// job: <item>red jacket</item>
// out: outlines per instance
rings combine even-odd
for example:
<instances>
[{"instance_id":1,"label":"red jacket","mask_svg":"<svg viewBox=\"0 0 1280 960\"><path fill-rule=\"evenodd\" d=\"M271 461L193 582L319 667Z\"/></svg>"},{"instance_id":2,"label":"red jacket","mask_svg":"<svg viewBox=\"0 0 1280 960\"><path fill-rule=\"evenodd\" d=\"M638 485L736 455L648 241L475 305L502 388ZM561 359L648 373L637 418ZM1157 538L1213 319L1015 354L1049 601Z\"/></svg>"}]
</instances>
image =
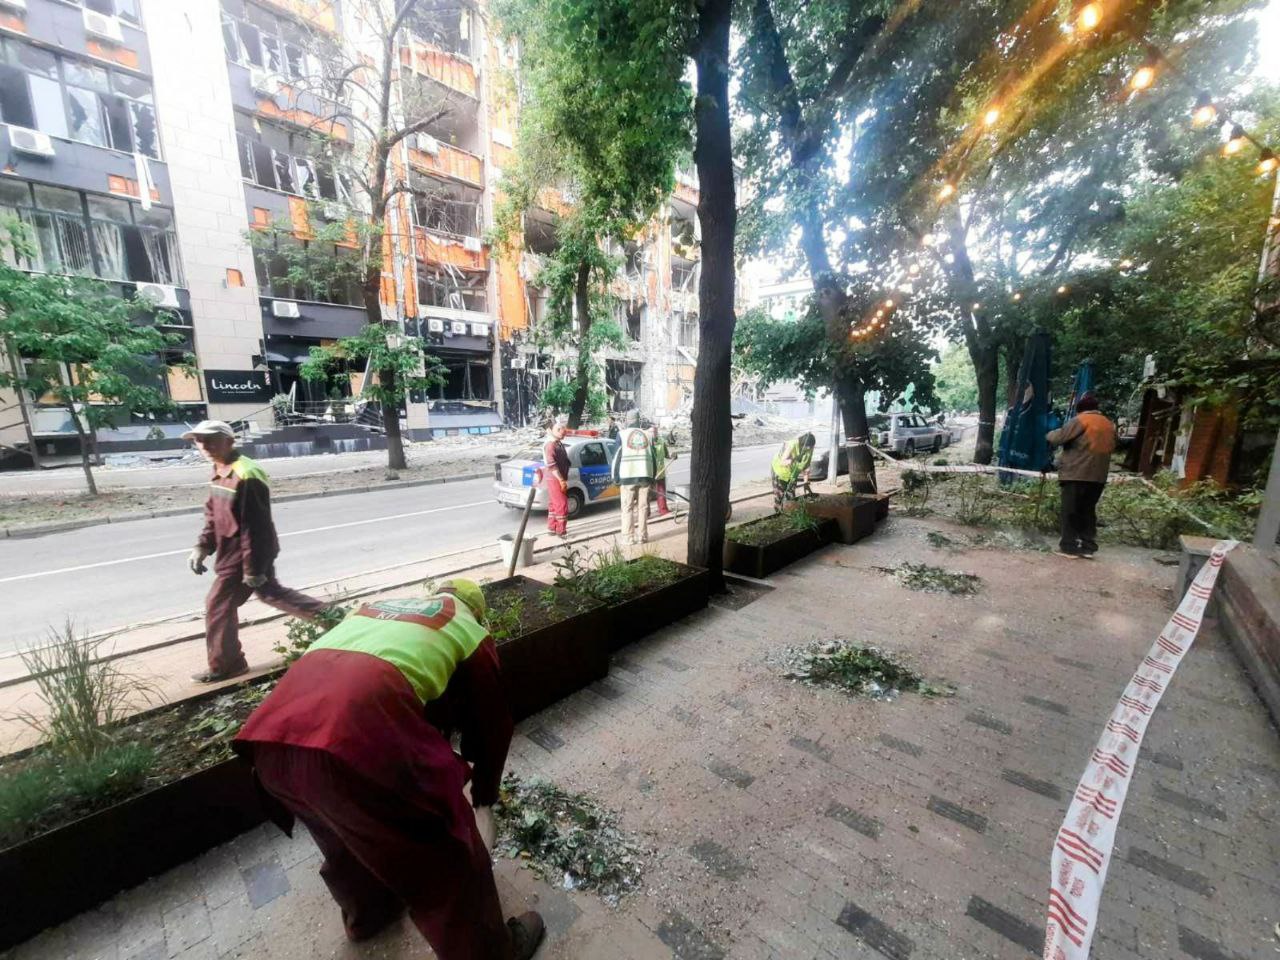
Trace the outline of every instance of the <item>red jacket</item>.
<instances>
[{"instance_id":1,"label":"red jacket","mask_svg":"<svg viewBox=\"0 0 1280 960\"><path fill-rule=\"evenodd\" d=\"M243 578L268 574L279 552L279 543L272 519L267 475L256 462L237 453L230 464L216 466L210 484L210 493L204 509L205 523L196 545L209 554L216 554L215 571L219 574Z\"/></svg>"}]
</instances>

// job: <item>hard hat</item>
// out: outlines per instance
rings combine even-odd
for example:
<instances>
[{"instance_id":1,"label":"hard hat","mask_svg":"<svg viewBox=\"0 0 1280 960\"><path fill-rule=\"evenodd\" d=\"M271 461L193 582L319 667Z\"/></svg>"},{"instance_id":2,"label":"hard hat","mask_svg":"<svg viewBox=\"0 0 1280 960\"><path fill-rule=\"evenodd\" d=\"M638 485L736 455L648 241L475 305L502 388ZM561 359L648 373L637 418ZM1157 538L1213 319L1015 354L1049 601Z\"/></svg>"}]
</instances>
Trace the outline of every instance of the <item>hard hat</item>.
<instances>
[{"instance_id":1,"label":"hard hat","mask_svg":"<svg viewBox=\"0 0 1280 960\"><path fill-rule=\"evenodd\" d=\"M485 597L480 587L475 581L464 578L452 578L443 582L438 588L441 593L449 593L466 605L470 610L477 620L483 620L487 607Z\"/></svg>"}]
</instances>

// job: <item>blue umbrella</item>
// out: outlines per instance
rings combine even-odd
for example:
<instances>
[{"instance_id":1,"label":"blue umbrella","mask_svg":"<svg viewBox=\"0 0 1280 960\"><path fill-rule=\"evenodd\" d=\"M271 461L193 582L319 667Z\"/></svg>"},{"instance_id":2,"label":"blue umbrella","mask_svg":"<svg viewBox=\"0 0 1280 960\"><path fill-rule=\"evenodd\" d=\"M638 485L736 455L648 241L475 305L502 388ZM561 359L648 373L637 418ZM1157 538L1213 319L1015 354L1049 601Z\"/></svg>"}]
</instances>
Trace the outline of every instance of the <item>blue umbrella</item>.
<instances>
[{"instance_id":1,"label":"blue umbrella","mask_svg":"<svg viewBox=\"0 0 1280 960\"><path fill-rule=\"evenodd\" d=\"M1038 332L1028 338L1018 376L1018 385L1015 402L1008 410L1000 440L998 455L998 466L1037 471L1046 470L1052 463L1051 452L1044 435L1052 428L1049 389L1049 378L1051 362L1051 340L1046 332ZM1001 482L1008 483L1017 478L1011 474L1001 474Z\"/></svg>"}]
</instances>

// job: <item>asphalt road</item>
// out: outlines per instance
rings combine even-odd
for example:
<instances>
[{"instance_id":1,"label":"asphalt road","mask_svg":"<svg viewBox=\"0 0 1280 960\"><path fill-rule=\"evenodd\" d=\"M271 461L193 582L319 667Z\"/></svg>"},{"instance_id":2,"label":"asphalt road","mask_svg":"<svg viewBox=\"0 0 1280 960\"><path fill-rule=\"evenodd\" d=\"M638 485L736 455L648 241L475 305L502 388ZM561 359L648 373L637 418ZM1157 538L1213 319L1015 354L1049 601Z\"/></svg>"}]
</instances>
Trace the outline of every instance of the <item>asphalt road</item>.
<instances>
[{"instance_id":1,"label":"asphalt road","mask_svg":"<svg viewBox=\"0 0 1280 960\"><path fill-rule=\"evenodd\" d=\"M37 538L0 540L0 657L46 637L51 627L72 617L79 631L96 632L200 609L212 575L192 576L185 563L201 521L198 513L91 527ZM274 505L273 511L282 546L276 574L285 585L300 586L336 580L395 564L495 541L501 534L515 531L520 514L495 502L490 479L300 500ZM731 457L734 483L765 478L775 446L736 449ZM617 500L586 508L583 520L611 515L617 510ZM670 472L672 483L688 483L688 456L675 461Z\"/></svg>"}]
</instances>

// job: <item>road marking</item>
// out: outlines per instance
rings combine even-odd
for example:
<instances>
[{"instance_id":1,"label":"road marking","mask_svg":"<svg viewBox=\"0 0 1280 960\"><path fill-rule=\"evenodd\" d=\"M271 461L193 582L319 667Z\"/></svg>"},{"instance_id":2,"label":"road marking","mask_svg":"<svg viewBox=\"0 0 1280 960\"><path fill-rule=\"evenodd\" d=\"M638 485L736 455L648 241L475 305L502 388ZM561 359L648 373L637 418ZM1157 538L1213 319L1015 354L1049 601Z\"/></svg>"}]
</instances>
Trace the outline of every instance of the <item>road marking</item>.
<instances>
[{"instance_id":1,"label":"road marking","mask_svg":"<svg viewBox=\"0 0 1280 960\"><path fill-rule=\"evenodd\" d=\"M429 509L323 526L309 529L278 534L280 538L304 535L392 520L397 520L492 504L493 500L486 500ZM190 547L182 549L80 565L1 578L0 584L65 574L117 565L185 554L190 553Z\"/></svg>"}]
</instances>

